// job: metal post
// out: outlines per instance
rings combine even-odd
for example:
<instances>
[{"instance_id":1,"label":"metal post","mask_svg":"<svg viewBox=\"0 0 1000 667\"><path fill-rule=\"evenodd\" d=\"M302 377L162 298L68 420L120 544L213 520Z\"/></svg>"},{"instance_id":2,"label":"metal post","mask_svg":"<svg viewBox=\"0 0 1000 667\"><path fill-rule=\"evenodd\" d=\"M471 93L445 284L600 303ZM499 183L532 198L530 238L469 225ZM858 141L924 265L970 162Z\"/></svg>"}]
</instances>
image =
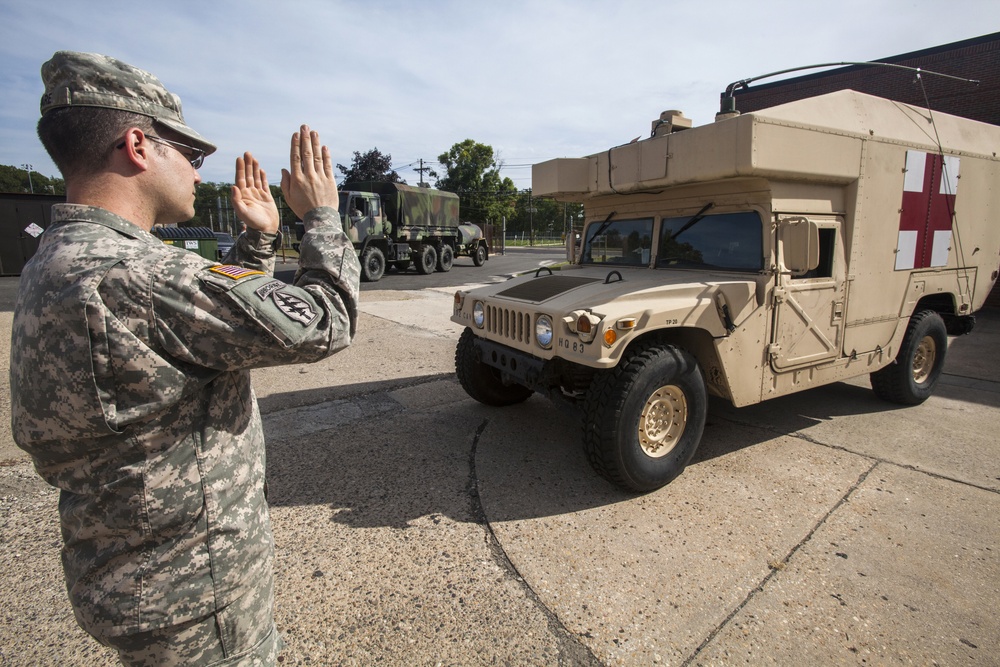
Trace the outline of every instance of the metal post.
<instances>
[{"instance_id":1,"label":"metal post","mask_svg":"<svg viewBox=\"0 0 1000 667\"><path fill-rule=\"evenodd\" d=\"M528 189L528 202L529 224L529 245L532 246L534 245L534 240L533 217L534 208L532 204L531 189Z\"/></svg>"},{"instance_id":2,"label":"metal post","mask_svg":"<svg viewBox=\"0 0 1000 667\"><path fill-rule=\"evenodd\" d=\"M33 194L33 184L31 178L31 172L34 166L30 164L23 164L22 167L26 169L29 182L30 193Z\"/></svg>"}]
</instances>

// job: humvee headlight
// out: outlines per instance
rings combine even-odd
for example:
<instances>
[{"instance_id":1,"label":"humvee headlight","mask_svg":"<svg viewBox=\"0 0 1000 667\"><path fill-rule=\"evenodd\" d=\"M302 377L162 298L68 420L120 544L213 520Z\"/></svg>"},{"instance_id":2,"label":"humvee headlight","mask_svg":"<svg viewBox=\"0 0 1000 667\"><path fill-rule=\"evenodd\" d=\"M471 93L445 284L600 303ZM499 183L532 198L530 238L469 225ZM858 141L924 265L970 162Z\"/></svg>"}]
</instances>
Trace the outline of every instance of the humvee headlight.
<instances>
[{"instance_id":1,"label":"humvee headlight","mask_svg":"<svg viewBox=\"0 0 1000 667\"><path fill-rule=\"evenodd\" d=\"M476 301L473 306L473 323L479 328L483 328L485 321L485 308L482 302Z\"/></svg>"},{"instance_id":2,"label":"humvee headlight","mask_svg":"<svg viewBox=\"0 0 1000 667\"><path fill-rule=\"evenodd\" d=\"M553 337L553 327L551 318L547 315L538 315L535 324L535 338L538 345L544 349L551 348Z\"/></svg>"}]
</instances>

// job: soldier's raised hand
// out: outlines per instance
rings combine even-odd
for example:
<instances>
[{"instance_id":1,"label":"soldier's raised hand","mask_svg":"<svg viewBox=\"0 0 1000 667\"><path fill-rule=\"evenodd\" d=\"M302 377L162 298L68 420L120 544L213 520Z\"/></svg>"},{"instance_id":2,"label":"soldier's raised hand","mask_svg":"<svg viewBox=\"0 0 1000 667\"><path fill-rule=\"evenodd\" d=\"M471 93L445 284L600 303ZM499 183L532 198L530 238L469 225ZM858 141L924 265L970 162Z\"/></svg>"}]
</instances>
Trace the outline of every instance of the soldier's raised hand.
<instances>
[{"instance_id":1,"label":"soldier's raised hand","mask_svg":"<svg viewBox=\"0 0 1000 667\"><path fill-rule=\"evenodd\" d=\"M302 220L308 211L321 206L338 207L338 192L329 149L321 144L318 133L310 130L307 125L302 125L299 132L292 134L290 156L290 170L282 169L281 189L290 208Z\"/></svg>"},{"instance_id":2,"label":"soldier's raised hand","mask_svg":"<svg viewBox=\"0 0 1000 667\"><path fill-rule=\"evenodd\" d=\"M238 157L236 163L235 184L232 188L232 203L237 216L249 228L273 234L279 230L279 214L269 188L264 170L260 168L258 161L247 151L243 157Z\"/></svg>"}]
</instances>

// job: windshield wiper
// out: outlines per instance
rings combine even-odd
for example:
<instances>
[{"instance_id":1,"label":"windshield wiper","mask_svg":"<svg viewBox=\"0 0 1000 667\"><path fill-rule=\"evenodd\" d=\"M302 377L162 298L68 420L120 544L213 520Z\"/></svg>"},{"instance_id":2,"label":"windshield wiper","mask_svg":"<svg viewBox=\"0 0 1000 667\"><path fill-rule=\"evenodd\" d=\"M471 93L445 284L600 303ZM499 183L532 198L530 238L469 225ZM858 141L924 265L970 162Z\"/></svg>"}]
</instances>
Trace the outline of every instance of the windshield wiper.
<instances>
[{"instance_id":1,"label":"windshield wiper","mask_svg":"<svg viewBox=\"0 0 1000 667\"><path fill-rule=\"evenodd\" d=\"M714 202L710 202L701 209L676 232L671 235L668 240L673 240L682 233L703 219L708 211L714 207Z\"/></svg>"},{"instance_id":2,"label":"windshield wiper","mask_svg":"<svg viewBox=\"0 0 1000 667\"><path fill-rule=\"evenodd\" d=\"M614 215L616 215L616 211L612 211L596 230L586 241L587 244L591 243L593 240L611 224L611 220Z\"/></svg>"}]
</instances>

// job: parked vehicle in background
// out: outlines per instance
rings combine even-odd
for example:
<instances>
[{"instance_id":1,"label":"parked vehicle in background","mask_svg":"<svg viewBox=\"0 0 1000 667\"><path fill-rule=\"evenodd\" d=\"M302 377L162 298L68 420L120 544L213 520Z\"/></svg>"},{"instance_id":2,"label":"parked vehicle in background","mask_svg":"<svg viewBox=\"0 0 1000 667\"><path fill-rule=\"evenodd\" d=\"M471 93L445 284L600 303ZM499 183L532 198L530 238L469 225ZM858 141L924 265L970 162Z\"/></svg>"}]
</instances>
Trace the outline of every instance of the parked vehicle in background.
<instances>
[{"instance_id":1,"label":"parked vehicle in background","mask_svg":"<svg viewBox=\"0 0 1000 667\"><path fill-rule=\"evenodd\" d=\"M744 406L867 373L876 396L898 404L915 405L931 396L944 365L949 335L967 334L997 279L1000 265L1000 188L999 127L851 91L841 91L746 114L720 113L714 123L696 128L678 111L665 112L653 124L652 137L580 158L557 159L533 166L533 194L586 205L581 251L568 239L569 266L558 273L537 274L455 294L453 321L466 325L456 350L456 374L470 397L496 407L519 403L536 391L578 410L582 420L584 449L595 470L614 483L632 491L650 491L670 482L684 469L702 438L709 393Z\"/></svg>"},{"instance_id":2,"label":"parked vehicle in background","mask_svg":"<svg viewBox=\"0 0 1000 667\"><path fill-rule=\"evenodd\" d=\"M459 222L459 197L449 192L385 182L348 183L340 187L339 211L344 229L358 252L362 267L361 280L368 282L379 281L388 267L405 272L412 264L420 274L429 274L435 271L448 272L452 267L455 256L470 256L477 267L482 266L489 258L488 246L481 229L477 225ZM305 230L299 222L296 228L300 239Z\"/></svg>"},{"instance_id":3,"label":"parked vehicle in background","mask_svg":"<svg viewBox=\"0 0 1000 667\"><path fill-rule=\"evenodd\" d=\"M220 260L225 257L235 244L235 240L231 234L224 232L213 232L218 242L218 257Z\"/></svg>"}]
</instances>

